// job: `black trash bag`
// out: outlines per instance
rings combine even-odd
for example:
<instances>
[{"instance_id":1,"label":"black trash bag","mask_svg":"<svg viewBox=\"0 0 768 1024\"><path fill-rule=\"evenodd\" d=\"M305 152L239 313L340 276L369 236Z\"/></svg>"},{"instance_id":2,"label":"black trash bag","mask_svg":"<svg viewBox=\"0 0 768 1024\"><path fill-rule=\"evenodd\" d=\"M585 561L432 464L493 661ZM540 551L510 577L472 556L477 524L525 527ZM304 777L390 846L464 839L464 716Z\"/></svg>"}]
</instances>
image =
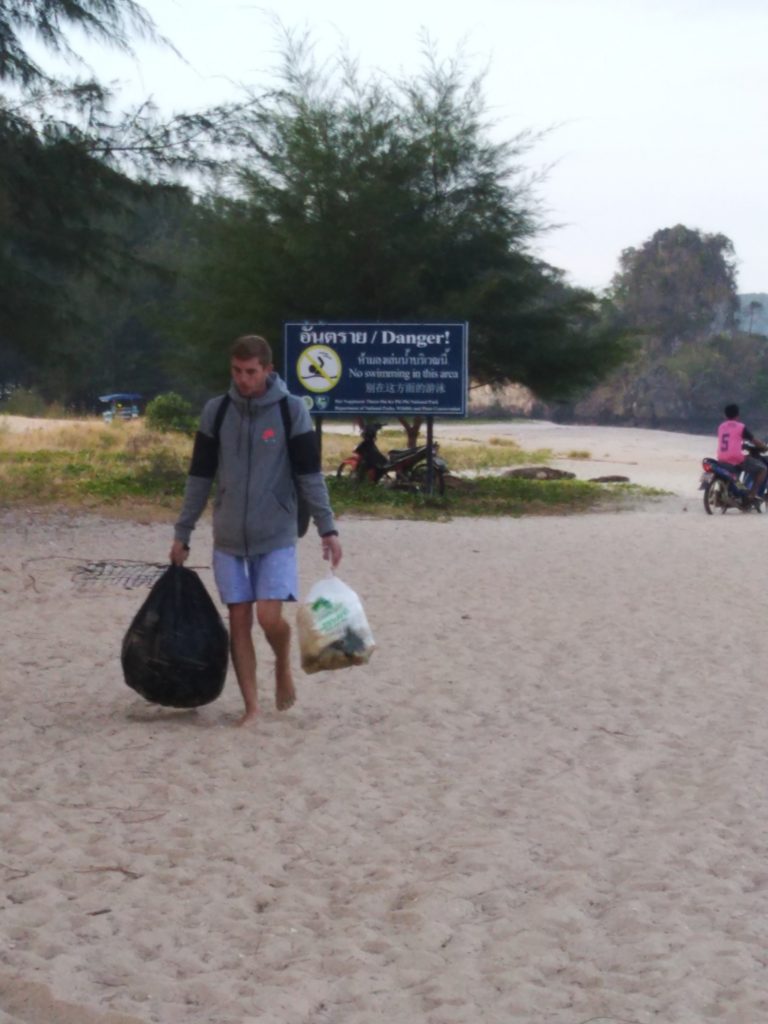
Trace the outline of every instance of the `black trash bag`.
<instances>
[{"instance_id":1,"label":"black trash bag","mask_svg":"<svg viewBox=\"0 0 768 1024\"><path fill-rule=\"evenodd\" d=\"M187 708L202 706L218 698L224 685L228 662L228 633L216 607L199 576L192 569L171 565L157 581L126 632L122 646L121 659L125 683L148 701L168 707Z\"/></svg>"}]
</instances>

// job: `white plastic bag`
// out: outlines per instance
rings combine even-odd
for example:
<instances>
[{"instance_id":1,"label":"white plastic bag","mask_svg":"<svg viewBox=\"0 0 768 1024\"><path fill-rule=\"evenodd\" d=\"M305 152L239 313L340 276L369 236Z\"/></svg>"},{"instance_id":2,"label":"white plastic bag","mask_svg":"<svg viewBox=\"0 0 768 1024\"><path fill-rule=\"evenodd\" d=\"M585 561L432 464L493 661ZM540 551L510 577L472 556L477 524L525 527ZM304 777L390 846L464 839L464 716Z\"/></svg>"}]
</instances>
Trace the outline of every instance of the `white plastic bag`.
<instances>
[{"instance_id":1,"label":"white plastic bag","mask_svg":"<svg viewBox=\"0 0 768 1024\"><path fill-rule=\"evenodd\" d=\"M307 673L338 669L367 663L375 647L374 639L359 597L352 589L335 576L329 576L315 583L310 589L305 601L298 607L297 622L302 669Z\"/></svg>"}]
</instances>

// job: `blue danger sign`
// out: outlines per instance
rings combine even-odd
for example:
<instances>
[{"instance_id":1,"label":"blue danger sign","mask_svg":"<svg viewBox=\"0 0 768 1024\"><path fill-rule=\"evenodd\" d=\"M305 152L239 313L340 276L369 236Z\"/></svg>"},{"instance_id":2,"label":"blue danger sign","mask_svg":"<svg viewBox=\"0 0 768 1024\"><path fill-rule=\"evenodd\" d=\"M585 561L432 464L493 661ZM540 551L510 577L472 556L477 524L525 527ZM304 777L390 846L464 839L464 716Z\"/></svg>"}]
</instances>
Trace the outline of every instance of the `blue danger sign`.
<instances>
[{"instance_id":1,"label":"blue danger sign","mask_svg":"<svg viewBox=\"0 0 768 1024\"><path fill-rule=\"evenodd\" d=\"M301 323L284 324L284 378L290 392L303 397L311 412L318 414L366 416L370 414L466 416L468 383L467 368L467 323L386 324L357 322L341 323Z\"/></svg>"}]
</instances>

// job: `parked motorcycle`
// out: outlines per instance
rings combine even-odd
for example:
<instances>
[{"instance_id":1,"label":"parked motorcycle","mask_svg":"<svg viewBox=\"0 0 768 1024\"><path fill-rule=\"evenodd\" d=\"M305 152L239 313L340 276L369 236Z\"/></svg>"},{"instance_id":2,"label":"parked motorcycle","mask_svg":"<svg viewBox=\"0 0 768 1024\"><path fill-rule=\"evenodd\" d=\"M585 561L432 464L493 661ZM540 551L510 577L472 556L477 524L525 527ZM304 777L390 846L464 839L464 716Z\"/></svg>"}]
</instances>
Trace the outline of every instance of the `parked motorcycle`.
<instances>
[{"instance_id":1,"label":"parked motorcycle","mask_svg":"<svg viewBox=\"0 0 768 1024\"><path fill-rule=\"evenodd\" d=\"M426 444L408 448L389 450L385 457L376 444L376 437L383 423L366 424L362 429L362 439L351 454L338 466L336 474L338 479L348 478L358 482L368 481L372 483L388 480L395 486L428 491L428 459L430 446ZM432 452L432 478L433 490L441 496L445 491L445 477L449 471L445 460L437 454L439 444L433 441L431 446Z\"/></svg>"},{"instance_id":2,"label":"parked motorcycle","mask_svg":"<svg viewBox=\"0 0 768 1024\"><path fill-rule=\"evenodd\" d=\"M765 500L768 489L768 479L764 482L755 499L750 499L748 495L753 481L751 474L736 469L731 465L712 458L703 458L702 463L703 472L700 483L705 511L711 515L717 510L723 513L734 507L742 512L754 511L762 512L761 502ZM759 448L751 445L745 445L745 452L761 458L763 454Z\"/></svg>"}]
</instances>

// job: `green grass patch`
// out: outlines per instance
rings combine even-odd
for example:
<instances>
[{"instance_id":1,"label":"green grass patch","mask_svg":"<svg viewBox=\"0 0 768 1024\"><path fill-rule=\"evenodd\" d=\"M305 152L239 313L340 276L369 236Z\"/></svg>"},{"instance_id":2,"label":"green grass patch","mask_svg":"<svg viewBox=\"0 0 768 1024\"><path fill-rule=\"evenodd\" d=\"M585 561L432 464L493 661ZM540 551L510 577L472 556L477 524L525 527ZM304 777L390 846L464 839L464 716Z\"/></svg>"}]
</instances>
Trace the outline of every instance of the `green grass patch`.
<instances>
[{"instance_id":1,"label":"green grass patch","mask_svg":"<svg viewBox=\"0 0 768 1024\"><path fill-rule=\"evenodd\" d=\"M618 509L630 499L651 492L632 485L607 488L603 485L575 480L542 481L496 476L457 481L455 486L448 486L445 497L424 495L384 485L358 484L349 480L329 479L329 489L334 510L339 515L346 513L388 518L444 520L456 517L488 516L559 515L606 509Z\"/></svg>"}]
</instances>

